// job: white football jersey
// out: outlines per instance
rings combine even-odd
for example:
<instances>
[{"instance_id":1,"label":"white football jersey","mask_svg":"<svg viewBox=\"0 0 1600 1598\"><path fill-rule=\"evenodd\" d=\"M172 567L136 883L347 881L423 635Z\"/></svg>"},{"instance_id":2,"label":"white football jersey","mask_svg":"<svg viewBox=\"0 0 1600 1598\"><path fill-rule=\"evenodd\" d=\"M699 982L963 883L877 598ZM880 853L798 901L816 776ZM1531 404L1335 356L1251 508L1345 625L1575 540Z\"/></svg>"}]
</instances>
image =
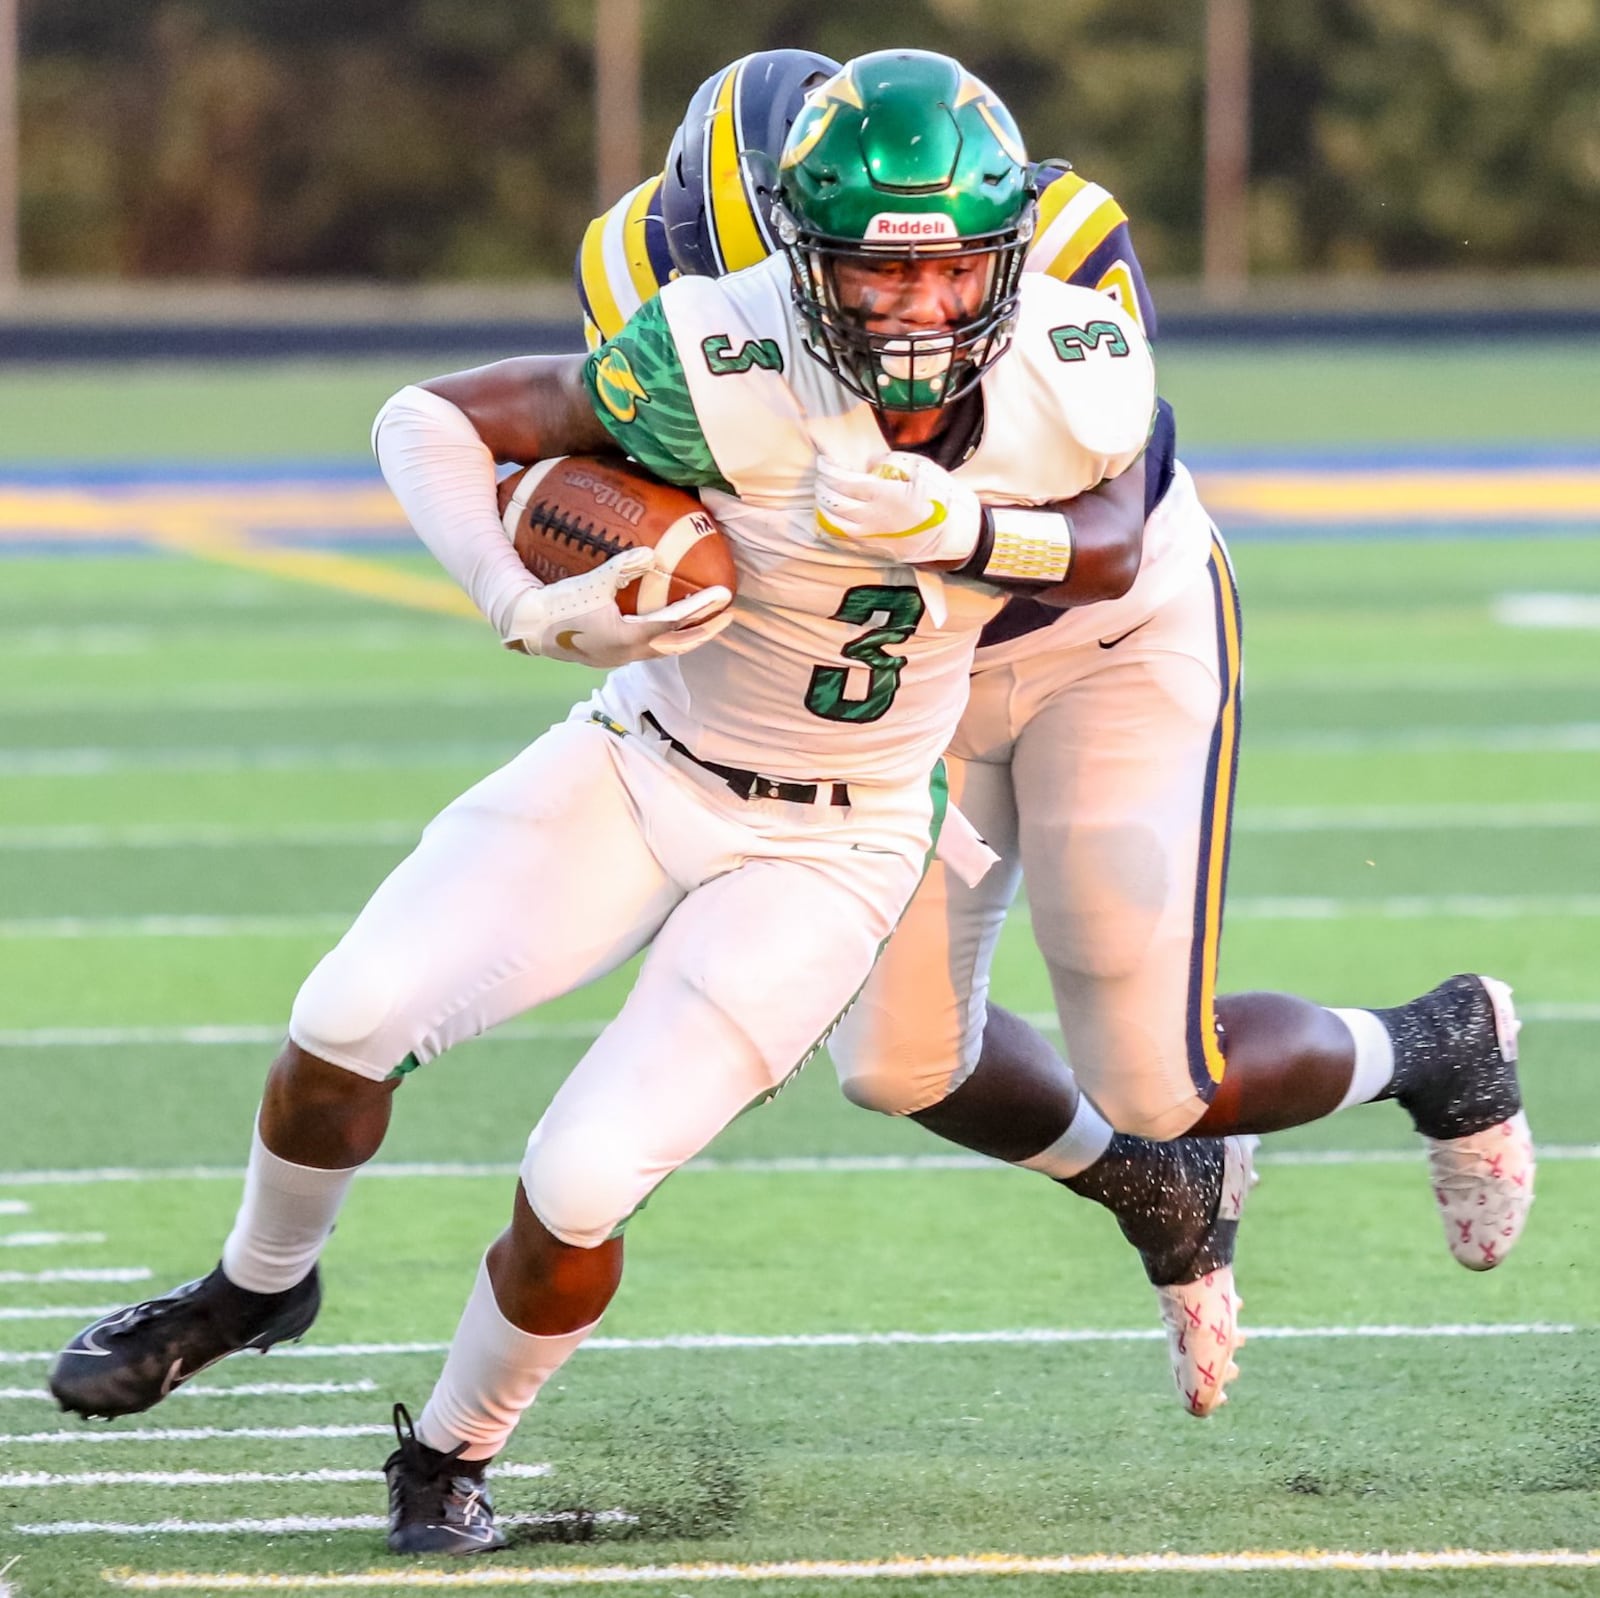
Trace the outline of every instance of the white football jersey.
<instances>
[{"instance_id":1,"label":"white football jersey","mask_svg":"<svg viewBox=\"0 0 1600 1598\"><path fill-rule=\"evenodd\" d=\"M670 283L588 359L584 376L600 417L627 452L671 481L696 487L733 542L739 585L733 625L690 654L626 666L607 679L602 702L629 723L646 710L701 758L785 778L891 784L922 781L946 746L963 709L977 635L1005 598L990 587L886 560L820 533L815 522L814 483L818 455L864 470L889 450L872 410L805 350L793 311L789 263L775 257L723 279L686 278ZM1152 358L1135 321L1101 294L1034 273L1023 278L1020 320L1012 346L982 378L984 418L980 441L955 473L988 503L1027 506L1069 498L1127 469L1145 448L1155 404Z\"/></svg>"}]
</instances>

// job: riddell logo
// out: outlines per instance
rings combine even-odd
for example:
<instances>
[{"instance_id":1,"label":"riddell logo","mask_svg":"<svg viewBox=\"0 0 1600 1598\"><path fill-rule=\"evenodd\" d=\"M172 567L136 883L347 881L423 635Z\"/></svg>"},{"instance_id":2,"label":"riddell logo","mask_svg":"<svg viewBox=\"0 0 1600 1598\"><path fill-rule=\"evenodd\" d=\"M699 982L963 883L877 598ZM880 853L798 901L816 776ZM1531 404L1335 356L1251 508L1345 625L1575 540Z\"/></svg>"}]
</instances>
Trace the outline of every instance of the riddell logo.
<instances>
[{"instance_id":1,"label":"riddell logo","mask_svg":"<svg viewBox=\"0 0 1600 1598\"><path fill-rule=\"evenodd\" d=\"M954 220L943 213L879 213L871 219L863 236L864 241L919 239L953 239L959 236Z\"/></svg>"}]
</instances>

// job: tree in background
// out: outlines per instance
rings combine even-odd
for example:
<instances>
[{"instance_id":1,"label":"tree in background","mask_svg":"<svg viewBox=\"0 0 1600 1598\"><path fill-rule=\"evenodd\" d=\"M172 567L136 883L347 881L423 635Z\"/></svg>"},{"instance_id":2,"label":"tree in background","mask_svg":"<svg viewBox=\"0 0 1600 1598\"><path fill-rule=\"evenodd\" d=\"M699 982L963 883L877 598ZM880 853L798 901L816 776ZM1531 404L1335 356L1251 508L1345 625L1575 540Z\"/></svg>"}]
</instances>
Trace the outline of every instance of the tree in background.
<instances>
[{"instance_id":1,"label":"tree in background","mask_svg":"<svg viewBox=\"0 0 1600 1598\"><path fill-rule=\"evenodd\" d=\"M408 280L563 275L594 207L591 0L159 0L141 8L88 0L24 0L24 261L29 275L344 276ZM1323 5L1254 7L1251 256L1257 273L1592 267L1600 248L1600 20L1592 0L1324 0ZM689 93L710 70L747 49L806 45L842 57L901 43L951 51L991 82L1011 103L1036 155L1061 155L1113 190L1135 218L1141 252L1152 272L1193 275L1200 261L1204 5L1153 0L792 0L646 0L646 149L663 152Z\"/></svg>"}]
</instances>

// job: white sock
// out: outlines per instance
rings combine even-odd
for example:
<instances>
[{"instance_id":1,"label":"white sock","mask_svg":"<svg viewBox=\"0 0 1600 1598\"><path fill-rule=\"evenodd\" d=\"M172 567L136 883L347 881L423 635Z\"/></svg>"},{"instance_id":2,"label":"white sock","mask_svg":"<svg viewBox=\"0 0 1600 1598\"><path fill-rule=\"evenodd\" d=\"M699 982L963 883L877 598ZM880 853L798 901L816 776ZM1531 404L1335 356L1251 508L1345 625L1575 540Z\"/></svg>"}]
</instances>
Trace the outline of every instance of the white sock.
<instances>
[{"instance_id":1,"label":"white sock","mask_svg":"<svg viewBox=\"0 0 1600 1598\"><path fill-rule=\"evenodd\" d=\"M1331 1008L1330 1012L1345 1024L1354 1041L1356 1058L1351 1080L1337 1109L1371 1101L1391 1082L1394 1070L1394 1053L1392 1040L1380 1019L1369 1010Z\"/></svg>"},{"instance_id":2,"label":"white sock","mask_svg":"<svg viewBox=\"0 0 1600 1598\"><path fill-rule=\"evenodd\" d=\"M1023 1168L1038 1171L1055 1180L1076 1176L1100 1159L1105 1153L1113 1137L1113 1129L1081 1092L1077 1110L1065 1131L1050 1145L1030 1158L1014 1162Z\"/></svg>"},{"instance_id":3,"label":"white sock","mask_svg":"<svg viewBox=\"0 0 1600 1598\"><path fill-rule=\"evenodd\" d=\"M296 1285L313 1267L332 1229L357 1168L326 1170L293 1164L274 1155L262 1142L258 1125L253 1135L241 1206L222 1253L223 1272L237 1286L259 1293L278 1293Z\"/></svg>"},{"instance_id":4,"label":"white sock","mask_svg":"<svg viewBox=\"0 0 1600 1598\"><path fill-rule=\"evenodd\" d=\"M496 1301L485 1258L449 1349L445 1366L415 1427L417 1436L428 1446L446 1453L465 1441L464 1459L485 1460L498 1454L548 1378L558 1370L600 1323L555 1336L538 1336L519 1329L507 1320Z\"/></svg>"}]
</instances>

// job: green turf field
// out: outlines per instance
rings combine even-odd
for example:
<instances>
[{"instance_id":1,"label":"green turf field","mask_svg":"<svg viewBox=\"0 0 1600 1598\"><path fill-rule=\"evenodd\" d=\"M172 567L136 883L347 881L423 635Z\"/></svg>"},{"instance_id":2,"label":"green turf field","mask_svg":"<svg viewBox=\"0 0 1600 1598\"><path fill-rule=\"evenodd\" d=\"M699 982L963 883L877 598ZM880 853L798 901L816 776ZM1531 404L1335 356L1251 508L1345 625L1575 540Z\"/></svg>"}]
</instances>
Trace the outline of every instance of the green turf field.
<instances>
[{"instance_id":1,"label":"green turf field","mask_svg":"<svg viewBox=\"0 0 1600 1598\"><path fill-rule=\"evenodd\" d=\"M1508 591L1600 595L1600 527L1593 537L1237 545L1250 675L1223 985L1292 987L1333 1003L1396 1003L1454 969L1492 969L1518 988L1530 1113L1545 1154L1531 1227L1504 1270L1478 1278L1449 1260L1404 1115L1380 1105L1268 1142L1243 1227L1238 1271L1254 1336L1228 1409L1197 1423L1173 1399L1150 1292L1108 1218L1038 1178L955 1158L923 1132L845 1106L823 1059L670 1184L630 1228L630 1272L601 1336L566 1368L514 1439L497 1495L503 1516L531 1517L512 1551L463 1567L404 1566L383 1551L381 1462L392 1400L421 1407L484 1244L502 1225L527 1127L622 990L612 979L427 1069L403 1088L382 1168L359 1183L327 1257L328 1302L308 1347L223 1366L146 1417L88 1428L41 1399L47 1353L94 1309L207 1269L229 1224L258 1084L297 983L436 808L585 691L584 672L504 656L480 627L178 557L0 558L0 1464L0 1582L31 1598L147 1590L407 1592L458 1581L528 1592L640 1573L622 1592L843 1595L878 1572L893 1593L1280 1595L1593 1593L1596 1564L1338 1572L1270 1561L1275 1551L1497 1557L1600 1548L1600 1293L1592 1269L1600 1167L1600 629L1508 627L1494 605ZM1217 444L1316 442L1335 403L1354 442L1389 443L1409 404L1413 439L1591 439L1575 360L1550 352L1562 403L1522 395L1493 361L1441 356L1432 410L1381 360L1359 381L1346 362L1245 361L1181 413L1190 432ZM279 373L160 375L134 370L69 424L55 413L92 375L0 383L0 446L14 460L303 454L350 426L403 372L359 374L308 429ZM1021 910L1007 933L996 996L1034 1014L1048 1002ZM1015 1555L1022 1574L916 1574L915 1560ZM248 444L202 420L245 413L264 407ZM1468 373L1495 412L1520 418L1496 431L1461 394ZM1136 1574L1115 1561L1192 1555L1195 1567ZM1072 1575L1025 1563L1094 1555L1113 1563ZM1354 405L1363 381L1385 396L1374 412Z\"/></svg>"}]
</instances>

